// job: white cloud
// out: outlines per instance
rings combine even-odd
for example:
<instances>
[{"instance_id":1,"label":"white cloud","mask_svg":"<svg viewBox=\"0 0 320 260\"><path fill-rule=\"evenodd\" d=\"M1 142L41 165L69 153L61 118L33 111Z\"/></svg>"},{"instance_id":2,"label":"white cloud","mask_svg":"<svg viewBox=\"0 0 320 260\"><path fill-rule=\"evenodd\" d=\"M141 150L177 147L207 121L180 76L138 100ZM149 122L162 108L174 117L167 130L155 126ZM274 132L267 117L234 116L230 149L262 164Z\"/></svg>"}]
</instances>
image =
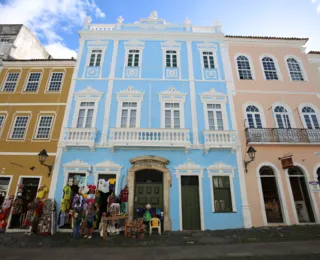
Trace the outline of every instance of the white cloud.
<instances>
[{"instance_id":1,"label":"white cloud","mask_svg":"<svg viewBox=\"0 0 320 260\"><path fill-rule=\"evenodd\" d=\"M316 3L317 7L316 9L319 14L320 12L320 0L312 0L312 3Z\"/></svg>"},{"instance_id":2,"label":"white cloud","mask_svg":"<svg viewBox=\"0 0 320 260\"><path fill-rule=\"evenodd\" d=\"M59 30L67 31L76 30L81 26L85 18L89 14L93 14L96 18L101 18L105 17L105 13L98 7L94 0L8 0L7 4L0 3L0 23L24 24L35 33L38 37L46 39L48 46L55 46L54 50L65 50L61 52L64 53L69 54L61 36L59 34Z\"/></svg>"},{"instance_id":3,"label":"white cloud","mask_svg":"<svg viewBox=\"0 0 320 260\"><path fill-rule=\"evenodd\" d=\"M73 57L76 58L77 56L77 55L76 51L70 49L60 42L56 42L46 45L45 47L50 54L51 54L53 58L69 58Z\"/></svg>"}]
</instances>

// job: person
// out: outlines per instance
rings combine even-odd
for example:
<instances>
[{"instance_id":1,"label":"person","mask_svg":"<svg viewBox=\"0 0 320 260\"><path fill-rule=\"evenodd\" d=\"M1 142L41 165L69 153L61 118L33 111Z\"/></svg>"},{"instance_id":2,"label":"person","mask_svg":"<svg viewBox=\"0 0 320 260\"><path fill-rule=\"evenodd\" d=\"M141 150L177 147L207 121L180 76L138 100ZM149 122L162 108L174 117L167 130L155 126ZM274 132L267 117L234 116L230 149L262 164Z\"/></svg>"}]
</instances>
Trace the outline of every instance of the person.
<instances>
[{"instance_id":1,"label":"person","mask_svg":"<svg viewBox=\"0 0 320 260\"><path fill-rule=\"evenodd\" d=\"M78 239L80 235L80 226L82 218L82 212L81 208L80 203L81 202L77 201L74 208L73 217L73 239Z\"/></svg>"},{"instance_id":2,"label":"person","mask_svg":"<svg viewBox=\"0 0 320 260\"><path fill-rule=\"evenodd\" d=\"M86 216L86 220L87 234L86 233L85 238L91 239L92 238L93 226L94 221L95 217L95 213L93 209L93 206L92 205L89 207L88 208Z\"/></svg>"}]
</instances>

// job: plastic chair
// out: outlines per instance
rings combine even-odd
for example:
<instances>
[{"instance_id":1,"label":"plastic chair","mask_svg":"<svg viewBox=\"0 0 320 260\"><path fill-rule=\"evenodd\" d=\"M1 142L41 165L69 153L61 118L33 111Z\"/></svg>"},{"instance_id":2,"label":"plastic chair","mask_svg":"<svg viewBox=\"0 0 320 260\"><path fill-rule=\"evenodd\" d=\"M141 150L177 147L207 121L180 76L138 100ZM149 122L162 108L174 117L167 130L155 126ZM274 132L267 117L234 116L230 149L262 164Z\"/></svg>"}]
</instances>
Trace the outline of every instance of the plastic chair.
<instances>
[{"instance_id":1,"label":"plastic chair","mask_svg":"<svg viewBox=\"0 0 320 260\"><path fill-rule=\"evenodd\" d=\"M158 232L160 236L161 234L161 223L159 218L152 218L150 221L149 229L150 235L152 234L152 230L154 229L158 229Z\"/></svg>"}]
</instances>

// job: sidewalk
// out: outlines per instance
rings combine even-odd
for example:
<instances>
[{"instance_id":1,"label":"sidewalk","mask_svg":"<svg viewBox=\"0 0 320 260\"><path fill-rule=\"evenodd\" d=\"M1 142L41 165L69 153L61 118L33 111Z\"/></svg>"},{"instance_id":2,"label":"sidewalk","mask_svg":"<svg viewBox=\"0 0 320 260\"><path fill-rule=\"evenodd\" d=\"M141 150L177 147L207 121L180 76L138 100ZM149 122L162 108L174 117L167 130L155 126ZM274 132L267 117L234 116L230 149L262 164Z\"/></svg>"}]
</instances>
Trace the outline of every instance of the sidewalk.
<instances>
[{"instance_id":1,"label":"sidewalk","mask_svg":"<svg viewBox=\"0 0 320 260\"><path fill-rule=\"evenodd\" d=\"M122 236L111 236L106 240L102 240L96 232L91 240L82 238L78 240L74 241L70 239L71 237L69 233L58 233L53 236L46 236L44 237L37 235L28 236L21 233L8 233L0 234L0 249L5 248L26 248L75 247L87 248L90 247L162 247L185 246L199 246L253 243L282 242L287 241L308 241L317 240L320 249L320 225L304 225L302 226L276 227L268 228L237 229L216 231L172 232L166 232L160 236L155 234L151 236L147 235L144 240L138 239L134 240L130 238Z\"/></svg>"}]
</instances>

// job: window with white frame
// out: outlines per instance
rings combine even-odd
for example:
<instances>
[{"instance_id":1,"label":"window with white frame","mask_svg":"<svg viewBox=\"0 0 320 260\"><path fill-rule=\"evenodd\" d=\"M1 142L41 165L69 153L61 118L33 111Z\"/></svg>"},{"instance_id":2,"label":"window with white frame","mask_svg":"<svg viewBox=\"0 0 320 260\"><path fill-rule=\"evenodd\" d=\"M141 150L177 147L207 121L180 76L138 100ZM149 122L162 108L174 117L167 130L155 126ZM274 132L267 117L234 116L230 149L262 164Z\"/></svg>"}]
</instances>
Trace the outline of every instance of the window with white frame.
<instances>
[{"instance_id":1,"label":"window with white frame","mask_svg":"<svg viewBox=\"0 0 320 260\"><path fill-rule=\"evenodd\" d=\"M102 50L100 49L93 49L91 52L89 64L89 66L95 66L99 67L101 65L102 55Z\"/></svg>"},{"instance_id":2,"label":"window with white frame","mask_svg":"<svg viewBox=\"0 0 320 260\"><path fill-rule=\"evenodd\" d=\"M39 122L35 138L38 139L49 139L52 125L53 121L53 116L40 116Z\"/></svg>"},{"instance_id":3,"label":"window with white frame","mask_svg":"<svg viewBox=\"0 0 320 260\"><path fill-rule=\"evenodd\" d=\"M306 106L302 108L302 113L304 118L305 124L306 125L308 129L319 129L319 123L317 115L314 109L310 107Z\"/></svg>"},{"instance_id":4,"label":"window with white frame","mask_svg":"<svg viewBox=\"0 0 320 260\"><path fill-rule=\"evenodd\" d=\"M77 123L76 127L79 128L91 128L92 126L93 117L94 113L95 106L95 102L81 102L80 104L80 108L78 114Z\"/></svg>"},{"instance_id":5,"label":"window with white frame","mask_svg":"<svg viewBox=\"0 0 320 260\"><path fill-rule=\"evenodd\" d=\"M281 129L287 128L291 128L291 124L288 111L287 110L287 109L282 106L276 106L274 109L275 118L278 126L278 128L283 128Z\"/></svg>"},{"instance_id":6,"label":"window with white frame","mask_svg":"<svg viewBox=\"0 0 320 260\"><path fill-rule=\"evenodd\" d=\"M138 67L139 65L140 54L140 50L132 49L133 50L129 50L127 64L128 67Z\"/></svg>"},{"instance_id":7,"label":"window with white frame","mask_svg":"<svg viewBox=\"0 0 320 260\"><path fill-rule=\"evenodd\" d=\"M39 84L40 80L41 74L40 72L32 72L31 74L30 72L28 79L25 89L26 92L36 92L38 89Z\"/></svg>"},{"instance_id":8,"label":"window with white frame","mask_svg":"<svg viewBox=\"0 0 320 260\"><path fill-rule=\"evenodd\" d=\"M61 88L63 76L65 74L62 72L53 72L52 71L51 76L48 89L49 92L59 92Z\"/></svg>"},{"instance_id":9,"label":"window with white frame","mask_svg":"<svg viewBox=\"0 0 320 260\"><path fill-rule=\"evenodd\" d=\"M9 177L0 177L0 207L1 207L4 201L7 197L9 191L9 187L11 178Z\"/></svg>"},{"instance_id":10,"label":"window with white frame","mask_svg":"<svg viewBox=\"0 0 320 260\"><path fill-rule=\"evenodd\" d=\"M207 104L207 108L208 122L209 130L224 130L223 118L222 111L222 105L220 104Z\"/></svg>"},{"instance_id":11,"label":"window with white frame","mask_svg":"<svg viewBox=\"0 0 320 260\"><path fill-rule=\"evenodd\" d=\"M123 128L134 128L136 127L137 111L137 102L122 102L121 115L121 123L120 127Z\"/></svg>"},{"instance_id":12,"label":"window with white frame","mask_svg":"<svg viewBox=\"0 0 320 260\"><path fill-rule=\"evenodd\" d=\"M268 57L264 57L262 60L262 63L265 76L266 80L278 80L278 76L276 67L274 62L272 58Z\"/></svg>"},{"instance_id":13,"label":"window with white frame","mask_svg":"<svg viewBox=\"0 0 320 260\"><path fill-rule=\"evenodd\" d=\"M165 103L165 128L179 128L181 127L180 104L178 103Z\"/></svg>"},{"instance_id":14,"label":"window with white frame","mask_svg":"<svg viewBox=\"0 0 320 260\"><path fill-rule=\"evenodd\" d=\"M249 129L250 128L262 128L262 124L260 112L258 108L255 106L251 105L246 108L246 114L248 122Z\"/></svg>"},{"instance_id":15,"label":"window with white frame","mask_svg":"<svg viewBox=\"0 0 320 260\"><path fill-rule=\"evenodd\" d=\"M232 197L231 192L230 177L228 176L213 176L212 179L213 184L213 188L214 206L215 212L233 212Z\"/></svg>"},{"instance_id":16,"label":"window with white frame","mask_svg":"<svg viewBox=\"0 0 320 260\"><path fill-rule=\"evenodd\" d=\"M24 139L28 123L29 119L29 116L16 116L11 133L10 138L13 139Z\"/></svg>"},{"instance_id":17,"label":"window with white frame","mask_svg":"<svg viewBox=\"0 0 320 260\"><path fill-rule=\"evenodd\" d=\"M287 65L289 70L290 76L293 81L304 81L304 79L302 71L300 65L296 59L292 58L288 58L287 61Z\"/></svg>"},{"instance_id":18,"label":"window with white frame","mask_svg":"<svg viewBox=\"0 0 320 260\"><path fill-rule=\"evenodd\" d=\"M16 87L17 83L20 73L16 72L12 73L8 73L5 81L2 88L2 91L7 92L14 92Z\"/></svg>"},{"instance_id":19,"label":"window with white frame","mask_svg":"<svg viewBox=\"0 0 320 260\"><path fill-rule=\"evenodd\" d=\"M0 132L1 134L1 130L4 124L5 119L5 115L0 115Z\"/></svg>"},{"instance_id":20,"label":"window with white frame","mask_svg":"<svg viewBox=\"0 0 320 260\"><path fill-rule=\"evenodd\" d=\"M242 55L237 57L237 63L239 78L242 80L251 80L253 79L251 70L250 63L248 58Z\"/></svg>"},{"instance_id":21,"label":"window with white frame","mask_svg":"<svg viewBox=\"0 0 320 260\"><path fill-rule=\"evenodd\" d=\"M167 50L166 53L166 67L177 67L177 51L175 50Z\"/></svg>"},{"instance_id":22,"label":"window with white frame","mask_svg":"<svg viewBox=\"0 0 320 260\"><path fill-rule=\"evenodd\" d=\"M213 52L204 51L206 52L202 52L203 62L204 69L205 68L215 68L214 56Z\"/></svg>"}]
</instances>

